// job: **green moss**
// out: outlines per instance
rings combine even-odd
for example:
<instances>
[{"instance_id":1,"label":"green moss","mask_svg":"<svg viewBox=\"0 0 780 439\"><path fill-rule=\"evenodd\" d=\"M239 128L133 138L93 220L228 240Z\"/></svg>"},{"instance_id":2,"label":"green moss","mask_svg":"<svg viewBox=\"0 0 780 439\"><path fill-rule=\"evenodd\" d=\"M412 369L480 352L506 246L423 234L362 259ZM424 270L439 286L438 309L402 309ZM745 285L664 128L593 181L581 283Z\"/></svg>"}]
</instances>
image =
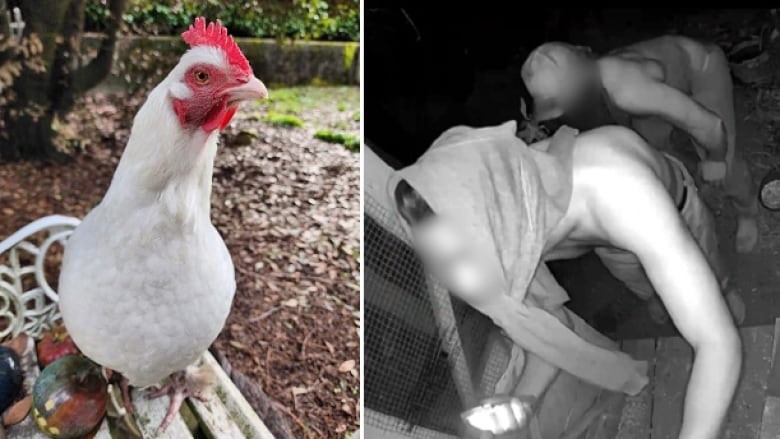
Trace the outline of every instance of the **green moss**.
<instances>
[{"instance_id":1,"label":"green moss","mask_svg":"<svg viewBox=\"0 0 780 439\"><path fill-rule=\"evenodd\" d=\"M264 119L265 121L274 125L288 127L303 127L304 125L303 121L297 117L292 115L277 113L271 110Z\"/></svg>"},{"instance_id":2,"label":"green moss","mask_svg":"<svg viewBox=\"0 0 780 439\"><path fill-rule=\"evenodd\" d=\"M298 102L300 99L300 91L295 88L279 88L272 90L269 94L268 101L276 103L279 102Z\"/></svg>"},{"instance_id":3,"label":"green moss","mask_svg":"<svg viewBox=\"0 0 780 439\"><path fill-rule=\"evenodd\" d=\"M239 429L246 438L249 438L253 436L253 430L246 422L243 416L236 416L236 414L231 412L232 419L235 421Z\"/></svg>"},{"instance_id":4,"label":"green moss","mask_svg":"<svg viewBox=\"0 0 780 439\"><path fill-rule=\"evenodd\" d=\"M310 84L311 86L318 87L325 87L333 84L319 77L316 77L316 76L311 79Z\"/></svg>"},{"instance_id":5,"label":"green moss","mask_svg":"<svg viewBox=\"0 0 780 439\"><path fill-rule=\"evenodd\" d=\"M215 388L215 392L217 396L223 404L227 404L227 397L224 391L221 387L218 386Z\"/></svg>"},{"instance_id":6,"label":"green moss","mask_svg":"<svg viewBox=\"0 0 780 439\"><path fill-rule=\"evenodd\" d=\"M359 122L361 119L360 111L355 111L357 112L353 113L352 118L354 121Z\"/></svg>"},{"instance_id":7,"label":"green moss","mask_svg":"<svg viewBox=\"0 0 780 439\"><path fill-rule=\"evenodd\" d=\"M147 416L143 415L138 416L137 414L136 419L140 427L145 428L149 425L151 421L150 420Z\"/></svg>"},{"instance_id":8,"label":"green moss","mask_svg":"<svg viewBox=\"0 0 780 439\"><path fill-rule=\"evenodd\" d=\"M184 422L190 432L194 432L199 429L200 425L198 418L190 405L192 403L188 402L181 405L180 411L180 415Z\"/></svg>"},{"instance_id":9,"label":"green moss","mask_svg":"<svg viewBox=\"0 0 780 439\"><path fill-rule=\"evenodd\" d=\"M345 73L348 74L351 70L354 60L355 55L358 50L359 46L357 43L347 43L344 47L344 63Z\"/></svg>"},{"instance_id":10,"label":"green moss","mask_svg":"<svg viewBox=\"0 0 780 439\"><path fill-rule=\"evenodd\" d=\"M335 102L339 111L355 111L359 106L359 87L303 86L304 87L278 88L271 88L267 99L257 102L257 106L279 113L297 115L308 109L314 109L326 105L331 105Z\"/></svg>"},{"instance_id":11,"label":"green moss","mask_svg":"<svg viewBox=\"0 0 780 439\"><path fill-rule=\"evenodd\" d=\"M331 143L336 143L344 145L348 149L352 151L359 152L360 148L360 141L358 137L350 134L338 133L328 130L320 130L315 133L315 138Z\"/></svg>"},{"instance_id":12,"label":"green moss","mask_svg":"<svg viewBox=\"0 0 780 439\"><path fill-rule=\"evenodd\" d=\"M276 113L296 114L300 114L303 108L303 103L299 89L293 88L281 88L270 91L268 99L260 102Z\"/></svg>"}]
</instances>

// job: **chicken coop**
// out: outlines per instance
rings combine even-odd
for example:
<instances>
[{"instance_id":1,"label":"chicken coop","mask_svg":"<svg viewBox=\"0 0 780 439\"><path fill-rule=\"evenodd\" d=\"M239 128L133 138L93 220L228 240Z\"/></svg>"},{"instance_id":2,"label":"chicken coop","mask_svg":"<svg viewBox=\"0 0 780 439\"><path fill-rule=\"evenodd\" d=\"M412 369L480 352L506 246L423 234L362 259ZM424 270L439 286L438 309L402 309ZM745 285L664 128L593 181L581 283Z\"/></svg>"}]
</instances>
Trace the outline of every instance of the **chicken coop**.
<instances>
[{"instance_id":1,"label":"chicken coop","mask_svg":"<svg viewBox=\"0 0 780 439\"><path fill-rule=\"evenodd\" d=\"M75 218L53 215L32 222L0 242L0 342L18 352L24 379L15 403L0 419L7 424L4 431L0 427L0 437L27 439L43 439L59 433L35 416L28 403L22 412L14 407L24 407L24 397L32 394L37 377L41 374L36 347L43 334L61 322L56 289L51 286L55 284L63 249L69 237L80 221ZM121 396L113 385L109 385L106 397L106 415L92 432L94 438L101 439L136 437L153 437L182 439L200 437L273 439L272 435L213 356L207 351L198 361L199 369L212 375L214 385L206 402L189 397L163 435L155 432L168 408L168 397L147 400L143 389L133 389L132 398L136 411L134 421L129 420L127 411L120 405ZM11 409L16 410L14 422L9 422ZM131 423L137 431L128 433ZM45 435L41 429L49 429ZM9 389L0 389L5 394Z\"/></svg>"},{"instance_id":2,"label":"chicken coop","mask_svg":"<svg viewBox=\"0 0 780 439\"><path fill-rule=\"evenodd\" d=\"M484 398L492 396L494 387L509 358L508 343L491 321L447 292L445 288L426 273L416 256L394 210L387 184L393 169L367 146L364 150L365 181L364 218L365 372L365 437L393 439L424 438L484 437L463 422L461 414ZM543 394L534 411L536 426L514 436L532 439L619 439L676 437L681 425L684 398L693 357L691 348L681 337L667 337L622 340L616 345L636 359L648 361L650 383L639 395L628 396L600 390L562 371ZM762 439L780 437L780 353L777 349L780 327L779 319L775 324L740 329L744 353L743 374L724 428L724 437Z\"/></svg>"}]
</instances>

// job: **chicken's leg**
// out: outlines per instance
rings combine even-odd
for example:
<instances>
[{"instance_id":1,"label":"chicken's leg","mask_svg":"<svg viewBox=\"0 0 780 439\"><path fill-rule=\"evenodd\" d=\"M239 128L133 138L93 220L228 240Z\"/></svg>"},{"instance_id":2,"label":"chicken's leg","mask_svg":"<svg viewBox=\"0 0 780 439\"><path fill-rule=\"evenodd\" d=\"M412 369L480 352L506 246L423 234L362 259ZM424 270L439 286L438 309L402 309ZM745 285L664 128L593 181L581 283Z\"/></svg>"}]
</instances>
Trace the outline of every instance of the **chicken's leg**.
<instances>
[{"instance_id":1,"label":"chicken's leg","mask_svg":"<svg viewBox=\"0 0 780 439\"><path fill-rule=\"evenodd\" d=\"M130 391L130 386L129 381L126 377L122 376L120 380L120 387L121 391L126 412L132 417L135 413L134 405L131 398Z\"/></svg>"},{"instance_id":2,"label":"chicken's leg","mask_svg":"<svg viewBox=\"0 0 780 439\"><path fill-rule=\"evenodd\" d=\"M213 385L213 381L208 374L196 368L192 370L189 369L172 374L168 383L147 393L146 398L151 399L158 398L165 395L170 396L170 403L166 415L158 429L158 434L164 432L179 411L184 400L189 397L193 397L204 401L208 399L205 395L204 390L211 385Z\"/></svg>"}]
</instances>

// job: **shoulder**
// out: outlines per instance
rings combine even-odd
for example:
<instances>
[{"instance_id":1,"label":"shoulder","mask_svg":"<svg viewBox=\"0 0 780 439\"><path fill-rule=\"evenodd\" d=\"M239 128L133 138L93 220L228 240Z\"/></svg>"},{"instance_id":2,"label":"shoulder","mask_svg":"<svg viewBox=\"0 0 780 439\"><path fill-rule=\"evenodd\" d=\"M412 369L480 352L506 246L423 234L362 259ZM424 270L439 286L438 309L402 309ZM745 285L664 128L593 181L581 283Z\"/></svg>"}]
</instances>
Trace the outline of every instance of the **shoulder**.
<instances>
[{"instance_id":1,"label":"shoulder","mask_svg":"<svg viewBox=\"0 0 780 439\"><path fill-rule=\"evenodd\" d=\"M640 167L653 170L659 155L634 131L626 127L615 125L601 127L581 133L576 137L574 153L574 167L587 168L595 167L602 170L607 168L630 169Z\"/></svg>"},{"instance_id":2,"label":"shoulder","mask_svg":"<svg viewBox=\"0 0 780 439\"><path fill-rule=\"evenodd\" d=\"M587 200L591 208L604 211L591 213L601 217L601 213L613 211L612 207L623 205L627 198L646 200L668 196L665 182L661 176L663 172L663 158L648 146L644 140L631 130L617 126L608 126L589 131L578 136L574 151L573 164L574 183L578 193Z\"/></svg>"},{"instance_id":3,"label":"shoulder","mask_svg":"<svg viewBox=\"0 0 780 439\"><path fill-rule=\"evenodd\" d=\"M692 38L681 35L666 34L655 38L638 42L617 50L612 53L621 54L627 53L630 54L636 54L651 59L664 59L679 52L697 48L701 50L706 49L706 44Z\"/></svg>"},{"instance_id":4,"label":"shoulder","mask_svg":"<svg viewBox=\"0 0 780 439\"><path fill-rule=\"evenodd\" d=\"M602 85L607 93L616 101L627 99L631 99L632 92L636 91L646 83L655 81L654 77L648 74L644 68L646 63L644 59L614 55L609 55L598 60L597 65Z\"/></svg>"},{"instance_id":5,"label":"shoulder","mask_svg":"<svg viewBox=\"0 0 780 439\"><path fill-rule=\"evenodd\" d=\"M626 248L625 239L626 234L641 232L642 224L649 221L654 212L666 211L672 216L677 214L674 204L669 196L659 168L663 159L634 132L621 126L607 126L585 132L577 137L573 154L573 183L572 196L567 214L569 228L566 232L567 236L577 236L582 240L594 240L601 243L608 243L617 247Z\"/></svg>"},{"instance_id":6,"label":"shoulder","mask_svg":"<svg viewBox=\"0 0 780 439\"><path fill-rule=\"evenodd\" d=\"M701 52L707 49L703 43L686 37L677 35L665 35L653 39L640 42L616 50L599 59L599 69L606 86L614 87L627 82L642 81L665 82L667 70L676 66L668 64L675 64L680 60L680 56L689 56L694 52Z\"/></svg>"}]
</instances>

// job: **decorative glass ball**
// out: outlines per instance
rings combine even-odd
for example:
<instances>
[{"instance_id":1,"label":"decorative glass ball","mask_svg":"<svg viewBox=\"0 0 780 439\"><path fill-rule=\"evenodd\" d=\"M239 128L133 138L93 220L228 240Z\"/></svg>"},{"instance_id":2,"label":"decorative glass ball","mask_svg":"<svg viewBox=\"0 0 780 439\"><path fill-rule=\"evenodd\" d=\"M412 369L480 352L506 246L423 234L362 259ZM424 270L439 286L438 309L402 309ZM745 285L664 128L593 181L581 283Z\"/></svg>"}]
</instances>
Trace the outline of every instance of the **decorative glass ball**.
<instances>
[{"instance_id":1,"label":"decorative glass ball","mask_svg":"<svg viewBox=\"0 0 780 439\"><path fill-rule=\"evenodd\" d=\"M68 355L53 362L41 372L33 388L33 417L39 428L47 435L61 439L80 438L92 431L102 420L105 414L107 398L107 382L99 366L82 355Z\"/></svg>"}]
</instances>

